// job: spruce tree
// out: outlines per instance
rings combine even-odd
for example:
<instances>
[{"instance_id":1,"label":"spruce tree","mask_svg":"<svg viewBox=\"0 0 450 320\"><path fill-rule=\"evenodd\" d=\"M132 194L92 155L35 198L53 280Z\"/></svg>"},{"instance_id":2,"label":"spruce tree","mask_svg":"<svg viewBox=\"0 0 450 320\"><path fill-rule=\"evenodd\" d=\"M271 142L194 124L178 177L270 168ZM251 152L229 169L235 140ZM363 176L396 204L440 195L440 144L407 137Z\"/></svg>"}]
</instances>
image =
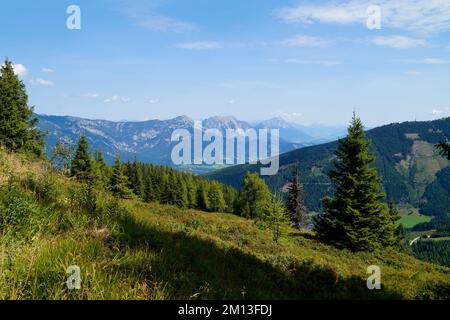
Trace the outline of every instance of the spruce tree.
<instances>
[{"instance_id":1,"label":"spruce tree","mask_svg":"<svg viewBox=\"0 0 450 320\"><path fill-rule=\"evenodd\" d=\"M71 176L76 178L81 181L87 181L93 179L93 172L92 161L91 156L88 149L89 149L88 142L86 136L82 134L78 142L75 156L72 161L71 168Z\"/></svg>"},{"instance_id":2,"label":"spruce tree","mask_svg":"<svg viewBox=\"0 0 450 320\"><path fill-rule=\"evenodd\" d=\"M226 208L226 204L224 198L223 193L219 184L215 182L213 182L210 187L208 195L209 203L209 210L212 212L223 212Z\"/></svg>"},{"instance_id":3,"label":"spruce tree","mask_svg":"<svg viewBox=\"0 0 450 320\"><path fill-rule=\"evenodd\" d=\"M263 218L264 211L267 204L271 199L272 195L264 180L259 177L258 173L253 173L247 172L246 176L243 182L243 187L240 194L239 205L242 216L252 219L259 219Z\"/></svg>"},{"instance_id":4,"label":"spruce tree","mask_svg":"<svg viewBox=\"0 0 450 320\"><path fill-rule=\"evenodd\" d=\"M198 190L196 183L193 178L192 175L189 175L186 181L187 192L189 208L193 209L197 208L198 202L198 193L197 188Z\"/></svg>"},{"instance_id":5,"label":"spruce tree","mask_svg":"<svg viewBox=\"0 0 450 320\"><path fill-rule=\"evenodd\" d=\"M286 208L292 224L296 229L301 230L306 230L308 227L308 211L305 205L304 195L304 191L303 187L300 182L299 169L297 162L293 167L293 171L291 181L288 192L287 204Z\"/></svg>"},{"instance_id":6,"label":"spruce tree","mask_svg":"<svg viewBox=\"0 0 450 320\"><path fill-rule=\"evenodd\" d=\"M0 71L0 144L7 148L8 151L21 152L40 157L43 153L43 136L41 132L35 128L38 121L33 115L33 107L28 107L28 98L24 84L15 73L12 61L6 60Z\"/></svg>"},{"instance_id":7,"label":"spruce tree","mask_svg":"<svg viewBox=\"0 0 450 320\"><path fill-rule=\"evenodd\" d=\"M93 169L95 178L97 181L97 183L104 187L108 186L111 175L111 167L107 165L104 159L103 154L101 150L96 150L94 154Z\"/></svg>"},{"instance_id":8,"label":"spruce tree","mask_svg":"<svg viewBox=\"0 0 450 320\"><path fill-rule=\"evenodd\" d=\"M340 142L336 153L335 170L330 171L329 176L336 187L334 198L324 198L323 203L325 213L318 216L316 220L315 231L322 242L330 244L340 248L347 248L353 251L370 251L384 247L395 245L397 241L394 234L396 230L395 219L385 204L381 202L385 195L381 192L381 180L376 170L371 166L375 159L370 150L370 144L365 138L364 128L360 119L354 114L352 122L348 129L348 136Z\"/></svg>"},{"instance_id":9,"label":"spruce tree","mask_svg":"<svg viewBox=\"0 0 450 320\"><path fill-rule=\"evenodd\" d=\"M59 171L66 175L70 173L69 171L70 167L71 159L73 155L73 147L62 140L59 140L55 146L52 151L52 155L51 160L54 168Z\"/></svg>"},{"instance_id":10,"label":"spruce tree","mask_svg":"<svg viewBox=\"0 0 450 320\"><path fill-rule=\"evenodd\" d=\"M132 191L128 187L129 182L127 176L124 174L123 170L119 155L117 155L115 159L115 163L112 174L110 182L110 190L116 197L123 198L127 199L132 197Z\"/></svg>"},{"instance_id":11,"label":"spruce tree","mask_svg":"<svg viewBox=\"0 0 450 320\"><path fill-rule=\"evenodd\" d=\"M436 147L441 155L449 160L450 160L450 142L444 141L443 141L437 145L436 146Z\"/></svg>"},{"instance_id":12,"label":"spruce tree","mask_svg":"<svg viewBox=\"0 0 450 320\"><path fill-rule=\"evenodd\" d=\"M286 215L285 208L283 205L283 201L276 196L272 196L267 202L264 211L264 215L263 217L264 221L268 223L273 235L273 241L277 244L281 236L283 224L284 225L288 224L290 218Z\"/></svg>"},{"instance_id":13,"label":"spruce tree","mask_svg":"<svg viewBox=\"0 0 450 320\"><path fill-rule=\"evenodd\" d=\"M143 198L145 202L151 202L155 201L154 187L152 179L150 175L146 175L144 179L144 194Z\"/></svg>"},{"instance_id":14,"label":"spruce tree","mask_svg":"<svg viewBox=\"0 0 450 320\"><path fill-rule=\"evenodd\" d=\"M132 166L132 176L133 190L136 195L142 198L143 198L144 194L144 183L140 166L136 159L135 159Z\"/></svg>"},{"instance_id":15,"label":"spruce tree","mask_svg":"<svg viewBox=\"0 0 450 320\"><path fill-rule=\"evenodd\" d=\"M201 182L197 190L197 197L198 209L202 210L203 211L208 211L210 207L209 198L208 196L209 190L208 184L205 182Z\"/></svg>"}]
</instances>

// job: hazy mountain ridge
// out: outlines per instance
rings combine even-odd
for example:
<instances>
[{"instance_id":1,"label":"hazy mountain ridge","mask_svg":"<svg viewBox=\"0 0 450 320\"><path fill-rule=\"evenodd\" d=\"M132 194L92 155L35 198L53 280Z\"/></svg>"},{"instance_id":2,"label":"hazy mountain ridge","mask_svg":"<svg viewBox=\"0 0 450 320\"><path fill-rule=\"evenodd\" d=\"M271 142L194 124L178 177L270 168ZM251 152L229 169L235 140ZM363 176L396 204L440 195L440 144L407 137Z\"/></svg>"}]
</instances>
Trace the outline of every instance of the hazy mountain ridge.
<instances>
[{"instance_id":1,"label":"hazy mountain ridge","mask_svg":"<svg viewBox=\"0 0 450 320\"><path fill-rule=\"evenodd\" d=\"M136 158L143 162L172 166L172 162L170 158L172 149L175 143L171 142L171 135L175 129L186 129L191 132L194 125L194 120L186 116L182 116L167 120L152 120L139 122L96 120L67 116L35 115L39 118L38 128L48 133L46 138L47 144L46 148L47 154L51 154L53 148L59 139L72 143L76 142L81 134L85 133L93 150L99 149L104 152L106 160L111 163L116 153L120 153L123 160L132 160ZM266 128L275 129L277 125L283 126L280 133L280 152L286 152L312 144L308 141L315 139L295 128L292 124L269 121L254 125L231 116L221 117L216 116L203 120L202 124L204 130L211 129L220 129L225 136L226 129L241 129L245 130ZM282 130L289 129L289 133Z\"/></svg>"},{"instance_id":2,"label":"hazy mountain ridge","mask_svg":"<svg viewBox=\"0 0 450 320\"><path fill-rule=\"evenodd\" d=\"M450 199L450 191L446 185L442 183L442 176L447 174L449 163L438 154L434 147L435 143L450 137L450 117L436 121L396 123L372 129L367 132L368 137L372 142L377 158L375 165L383 178L383 187L389 199L393 199L398 203L405 203L422 208L422 213L436 215L450 213L450 203L443 203L441 199ZM307 204L310 209L317 211L321 209L321 199L333 191L327 172L333 167L334 152L337 147L337 141L329 143L307 147L280 155L280 171L276 176L264 177L269 186L274 190L279 191L284 190L290 178L292 165L299 161L302 178L305 186ZM236 187L240 187L240 182L247 171L255 172L260 170L258 165L245 165L225 169L209 174L209 178L218 180Z\"/></svg>"}]
</instances>

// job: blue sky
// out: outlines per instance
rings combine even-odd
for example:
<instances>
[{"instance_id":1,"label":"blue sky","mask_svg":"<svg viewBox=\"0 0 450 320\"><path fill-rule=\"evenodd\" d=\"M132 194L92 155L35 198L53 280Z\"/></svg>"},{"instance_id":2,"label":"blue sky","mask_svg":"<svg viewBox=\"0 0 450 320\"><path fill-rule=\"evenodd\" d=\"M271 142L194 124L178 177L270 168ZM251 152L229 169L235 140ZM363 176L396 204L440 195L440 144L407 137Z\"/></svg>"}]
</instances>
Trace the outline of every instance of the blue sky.
<instances>
[{"instance_id":1,"label":"blue sky","mask_svg":"<svg viewBox=\"0 0 450 320\"><path fill-rule=\"evenodd\" d=\"M39 113L119 120L164 119L184 115L199 119L215 115L233 115L241 119L254 121L279 116L295 122L337 124L347 123L354 108L369 126L414 119L427 120L450 115L450 2L446 0L359 0L325 1L261 0L146 0L57 0L16 0L3 3L0 18L0 56L12 59L18 72L27 86L31 102ZM81 9L81 30L66 29L67 7L76 3ZM381 30L367 29L367 7L376 4L382 9Z\"/></svg>"}]
</instances>

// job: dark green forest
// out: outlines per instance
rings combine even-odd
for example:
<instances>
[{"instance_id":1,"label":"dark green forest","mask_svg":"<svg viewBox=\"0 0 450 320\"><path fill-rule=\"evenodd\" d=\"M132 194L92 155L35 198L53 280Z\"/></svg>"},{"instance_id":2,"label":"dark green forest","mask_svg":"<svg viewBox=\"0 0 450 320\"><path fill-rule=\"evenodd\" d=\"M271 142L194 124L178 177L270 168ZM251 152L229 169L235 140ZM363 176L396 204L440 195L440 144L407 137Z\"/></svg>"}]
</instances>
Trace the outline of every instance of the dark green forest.
<instances>
[{"instance_id":1,"label":"dark green forest","mask_svg":"<svg viewBox=\"0 0 450 320\"><path fill-rule=\"evenodd\" d=\"M415 256L420 259L450 267L450 240L435 241L431 240L427 240L423 241L419 241L413 245L412 249Z\"/></svg>"}]
</instances>

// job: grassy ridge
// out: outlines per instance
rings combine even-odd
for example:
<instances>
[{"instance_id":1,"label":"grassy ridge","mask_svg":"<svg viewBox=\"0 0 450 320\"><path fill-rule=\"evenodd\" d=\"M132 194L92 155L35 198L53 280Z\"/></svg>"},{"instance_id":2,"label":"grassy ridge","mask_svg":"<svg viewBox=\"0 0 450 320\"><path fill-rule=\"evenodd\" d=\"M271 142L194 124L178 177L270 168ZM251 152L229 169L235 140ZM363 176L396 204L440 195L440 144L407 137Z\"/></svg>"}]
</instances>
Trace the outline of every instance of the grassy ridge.
<instances>
[{"instance_id":1,"label":"grassy ridge","mask_svg":"<svg viewBox=\"0 0 450 320\"><path fill-rule=\"evenodd\" d=\"M102 190L95 190L94 206L85 187L54 173L44 164L31 162L19 156L0 152L0 298L6 299L280 299L391 299L450 298L450 269L422 262L408 255L390 251L375 253L354 253L338 250L319 243L310 234L301 234L289 228L285 229L278 245L273 242L271 232L263 225L228 214L214 214L128 200L117 201ZM366 288L366 268L371 265L381 266L383 290L371 291ZM74 264L81 268L82 290L69 291L65 284L67 279L66 268Z\"/></svg>"}]
</instances>

